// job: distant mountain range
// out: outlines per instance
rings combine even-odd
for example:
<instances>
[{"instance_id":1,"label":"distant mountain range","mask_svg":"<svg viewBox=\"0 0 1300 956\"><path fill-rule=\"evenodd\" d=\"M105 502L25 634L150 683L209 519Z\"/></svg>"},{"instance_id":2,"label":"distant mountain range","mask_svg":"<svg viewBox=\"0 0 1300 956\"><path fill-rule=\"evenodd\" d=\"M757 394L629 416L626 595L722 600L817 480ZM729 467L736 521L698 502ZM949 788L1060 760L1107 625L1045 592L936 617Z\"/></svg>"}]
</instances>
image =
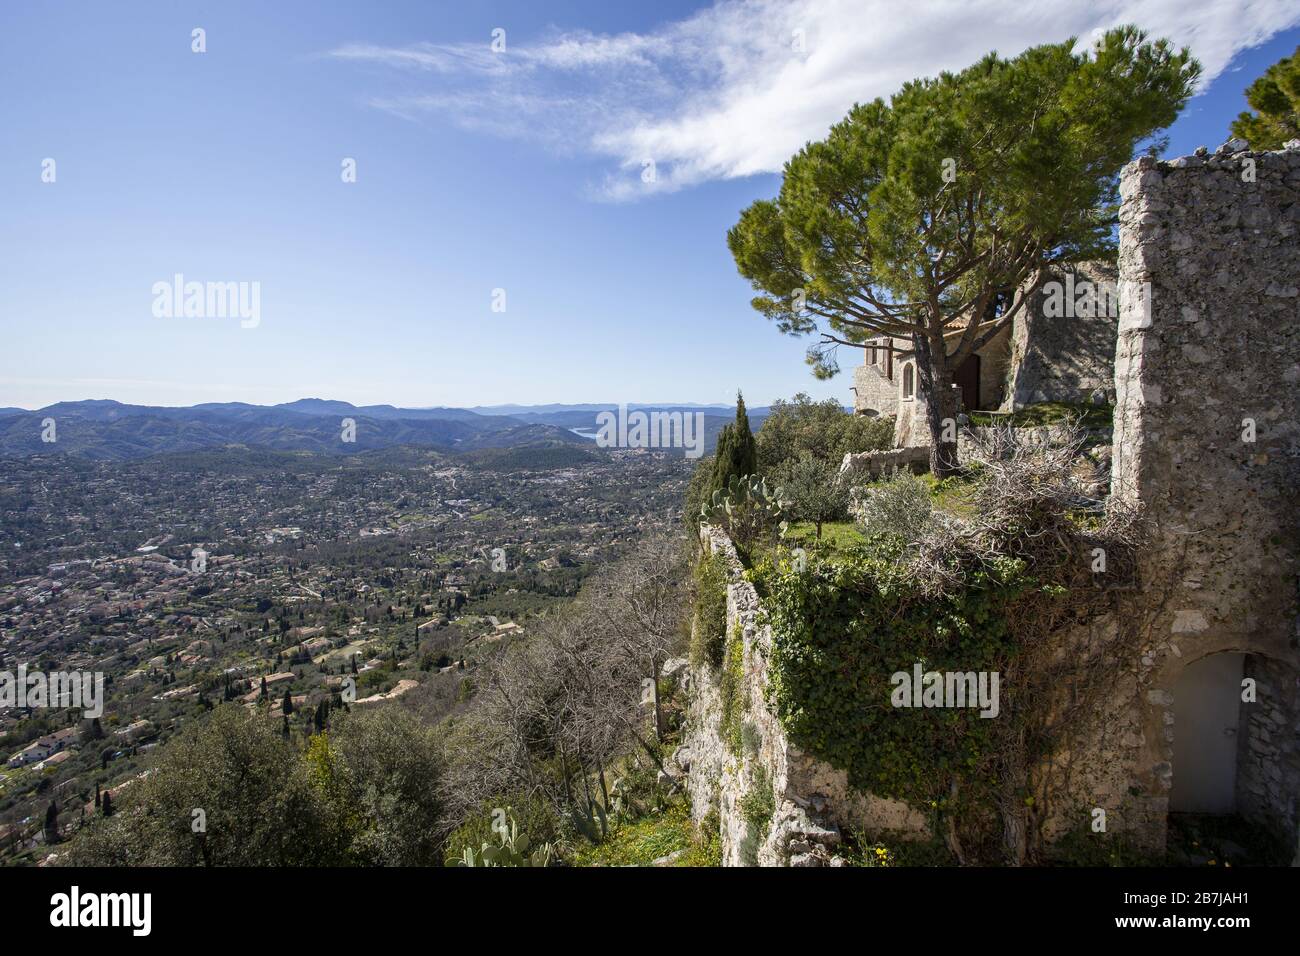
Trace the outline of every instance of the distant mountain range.
<instances>
[{"instance_id":1,"label":"distant mountain range","mask_svg":"<svg viewBox=\"0 0 1300 956\"><path fill-rule=\"evenodd\" d=\"M185 408L129 405L109 400L62 402L33 411L16 408L0 408L0 459L57 453L102 460L127 460L159 454L232 446L257 447L338 455L410 444L455 454L492 449L593 447L599 413L619 410L617 404L552 405L406 409L387 405L355 406L348 402L309 398L268 407L241 403L207 403ZM711 452L722 426L734 418L734 411L724 405L629 405L629 410L704 413L705 452ZM343 441L344 418L355 423L355 441ZM768 409L749 409L752 428L757 429ZM43 441L46 419L54 419L54 442Z\"/></svg>"}]
</instances>

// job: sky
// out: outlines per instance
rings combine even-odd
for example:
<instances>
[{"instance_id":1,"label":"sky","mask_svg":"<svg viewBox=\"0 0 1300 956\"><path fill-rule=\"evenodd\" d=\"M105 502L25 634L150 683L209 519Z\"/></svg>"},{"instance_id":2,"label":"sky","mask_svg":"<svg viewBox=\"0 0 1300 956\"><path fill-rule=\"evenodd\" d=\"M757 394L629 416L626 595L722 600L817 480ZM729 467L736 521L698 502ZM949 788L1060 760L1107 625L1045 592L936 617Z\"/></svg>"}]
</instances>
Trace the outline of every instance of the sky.
<instances>
[{"instance_id":1,"label":"sky","mask_svg":"<svg viewBox=\"0 0 1300 956\"><path fill-rule=\"evenodd\" d=\"M1205 67L1202 89L1169 132L1169 157L1223 142L1249 82L1300 44L1300 3L1269 0L907 0L758 0L754 2L330 2L49 0L0 5L0 342L0 408L94 398L163 406L225 400L270 404L309 396L412 407L595 402L730 402L739 388L753 406L798 392L849 402L851 354L840 357L847 370L828 383L813 380L803 359L809 340L784 337L749 307L752 289L737 273L724 238L745 205L778 192L782 162L860 102L892 93L906 80L968 65L992 48L1005 55L1128 22L1190 47ZM187 282L242 283L249 309L241 315L166 315L175 275Z\"/></svg>"}]
</instances>

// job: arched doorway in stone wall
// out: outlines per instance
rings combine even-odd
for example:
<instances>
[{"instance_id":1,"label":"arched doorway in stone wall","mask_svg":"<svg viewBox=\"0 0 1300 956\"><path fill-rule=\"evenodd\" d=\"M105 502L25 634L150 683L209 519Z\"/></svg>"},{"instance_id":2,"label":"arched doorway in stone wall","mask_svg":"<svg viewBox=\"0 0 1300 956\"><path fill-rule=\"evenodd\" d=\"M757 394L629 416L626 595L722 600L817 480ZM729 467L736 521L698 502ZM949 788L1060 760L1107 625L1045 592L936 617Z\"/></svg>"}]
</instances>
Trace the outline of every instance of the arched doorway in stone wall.
<instances>
[{"instance_id":1,"label":"arched doorway in stone wall","mask_svg":"<svg viewBox=\"0 0 1300 956\"><path fill-rule=\"evenodd\" d=\"M1172 685L1172 778L1169 794L1169 822L1167 844L1172 861L1193 864L1287 864L1295 843L1300 766L1295 733L1296 668L1260 654L1226 650L1205 655L1184 665Z\"/></svg>"}]
</instances>

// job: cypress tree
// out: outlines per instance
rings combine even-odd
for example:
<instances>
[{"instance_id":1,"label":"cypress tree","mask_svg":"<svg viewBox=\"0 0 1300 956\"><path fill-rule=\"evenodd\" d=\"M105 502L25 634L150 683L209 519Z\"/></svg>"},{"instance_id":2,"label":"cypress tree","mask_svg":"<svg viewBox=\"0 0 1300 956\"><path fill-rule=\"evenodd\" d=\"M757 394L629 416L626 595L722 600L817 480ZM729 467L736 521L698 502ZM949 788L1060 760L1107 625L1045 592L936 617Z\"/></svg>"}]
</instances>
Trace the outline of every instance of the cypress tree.
<instances>
[{"instance_id":1,"label":"cypress tree","mask_svg":"<svg viewBox=\"0 0 1300 956\"><path fill-rule=\"evenodd\" d=\"M710 500L714 491L725 490L729 485L731 478L754 475L757 471L757 451L756 442L751 431L743 396L738 392L735 421L724 426L719 436L714 458L713 473L707 489L705 500Z\"/></svg>"},{"instance_id":2,"label":"cypress tree","mask_svg":"<svg viewBox=\"0 0 1300 956\"><path fill-rule=\"evenodd\" d=\"M51 801L47 808L43 827L45 838L46 845L52 845L59 842L60 835L58 821L59 810L56 801Z\"/></svg>"}]
</instances>

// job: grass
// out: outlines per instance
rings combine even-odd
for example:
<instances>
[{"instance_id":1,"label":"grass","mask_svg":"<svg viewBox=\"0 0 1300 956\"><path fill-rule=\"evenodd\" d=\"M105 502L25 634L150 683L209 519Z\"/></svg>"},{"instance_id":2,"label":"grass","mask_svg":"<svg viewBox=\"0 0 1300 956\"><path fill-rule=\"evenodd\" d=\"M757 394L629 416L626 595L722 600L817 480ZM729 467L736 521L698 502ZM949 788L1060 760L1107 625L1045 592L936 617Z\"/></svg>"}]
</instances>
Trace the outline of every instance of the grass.
<instances>
[{"instance_id":1,"label":"grass","mask_svg":"<svg viewBox=\"0 0 1300 956\"><path fill-rule=\"evenodd\" d=\"M1113 421L1113 406L1082 403L1043 402L1028 406L1011 414L1002 414L983 411L968 412L972 426L988 426L998 424L1019 427L1036 427L1060 423L1080 416L1082 427L1090 429L1110 427Z\"/></svg>"},{"instance_id":2,"label":"grass","mask_svg":"<svg viewBox=\"0 0 1300 956\"><path fill-rule=\"evenodd\" d=\"M929 486L934 508L959 517L969 517L974 513L969 494L973 483L970 477L959 475L944 479L937 479L928 473L919 477Z\"/></svg>"},{"instance_id":3,"label":"grass","mask_svg":"<svg viewBox=\"0 0 1300 956\"><path fill-rule=\"evenodd\" d=\"M842 550L865 543L865 539L855 523L851 521L823 523L821 544L836 550ZM785 540L791 547L808 545L816 542L815 525L811 522L798 522L790 524Z\"/></svg>"},{"instance_id":4,"label":"grass","mask_svg":"<svg viewBox=\"0 0 1300 956\"><path fill-rule=\"evenodd\" d=\"M942 480L935 479L930 473L918 477L929 486L934 507L960 517L969 517L973 510L969 498L972 479L966 476L956 476ZM854 547L866 544L867 540L858 524L852 521L824 522L820 542L821 546L831 551L844 551ZM818 543L815 532L815 525L811 522L797 522L790 524L782 543L788 548L801 547L809 548Z\"/></svg>"},{"instance_id":5,"label":"grass","mask_svg":"<svg viewBox=\"0 0 1300 956\"><path fill-rule=\"evenodd\" d=\"M717 833L711 834L712 839L698 837L691 820L689 808L685 802L677 802L663 812L648 815L635 821L618 824L608 838L599 844L580 847L570 858L571 865L583 867L620 866L648 866L658 859L680 850L687 851L671 865L681 867L721 865Z\"/></svg>"}]
</instances>

